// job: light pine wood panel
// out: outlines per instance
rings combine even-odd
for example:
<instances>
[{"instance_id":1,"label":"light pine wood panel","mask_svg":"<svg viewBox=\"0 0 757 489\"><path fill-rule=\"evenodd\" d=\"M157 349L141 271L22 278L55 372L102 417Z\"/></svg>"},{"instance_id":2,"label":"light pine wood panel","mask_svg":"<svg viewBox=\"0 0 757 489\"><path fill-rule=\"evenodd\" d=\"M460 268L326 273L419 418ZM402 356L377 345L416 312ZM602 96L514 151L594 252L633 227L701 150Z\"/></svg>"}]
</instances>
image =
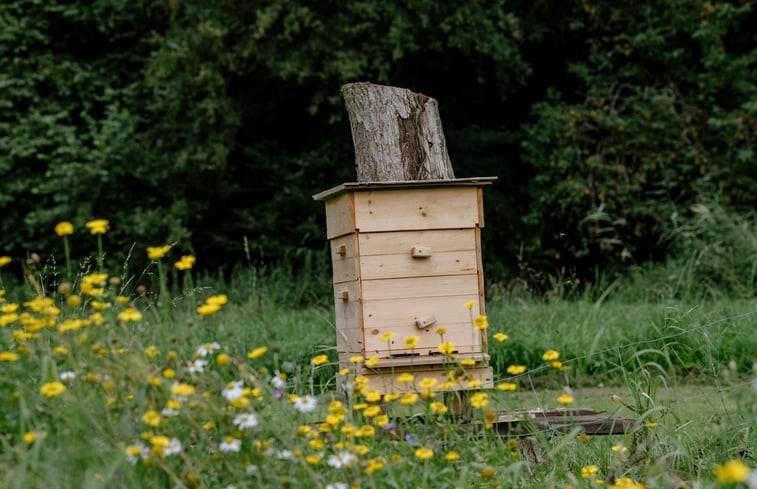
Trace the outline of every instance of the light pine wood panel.
<instances>
[{"instance_id":1,"label":"light pine wood panel","mask_svg":"<svg viewBox=\"0 0 757 489\"><path fill-rule=\"evenodd\" d=\"M354 196L351 192L339 196L326 202L326 212L327 238L332 239L355 231L354 208Z\"/></svg>"},{"instance_id":2,"label":"light pine wood panel","mask_svg":"<svg viewBox=\"0 0 757 489\"><path fill-rule=\"evenodd\" d=\"M356 229L362 232L437 229L473 228L479 224L478 194L476 188L436 188L428 189L370 191L354 193L354 222Z\"/></svg>"},{"instance_id":3,"label":"light pine wood panel","mask_svg":"<svg viewBox=\"0 0 757 489\"><path fill-rule=\"evenodd\" d=\"M373 233L359 233L358 242L361 256L384 255L401 255L406 254L411 255L414 246L426 246L431 247L433 253L472 250L476 250L476 232L475 228L463 229L387 232Z\"/></svg>"},{"instance_id":4,"label":"light pine wood panel","mask_svg":"<svg viewBox=\"0 0 757 489\"><path fill-rule=\"evenodd\" d=\"M466 275L457 275L433 277L418 277L375 280L362 280L362 297L364 301L388 299L401 299L431 297L465 296L478 294L478 274L470 274Z\"/></svg>"},{"instance_id":5,"label":"light pine wood panel","mask_svg":"<svg viewBox=\"0 0 757 489\"><path fill-rule=\"evenodd\" d=\"M410 252L394 255L360 256L360 276L364 280L417 277L430 277L450 275L476 274L478 261L475 250L464 250L460 251L439 252L428 258L413 258Z\"/></svg>"},{"instance_id":6,"label":"light pine wood panel","mask_svg":"<svg viewBox=\"0 0 757 489\"><path fill-rule=\"evenodd\" d=\"M359 294L360 287L357 281L334 284L335 323L337 330L337 343L338 351L342 352L359 353L363 351L362 308L360 307ZM345 292L347 299L342 298Z\"/></svg>"},{"instance_id":7,"label":"light pine wood panel","mask_svg":"<svg viewBox=\"0 0 757 489\"><path fill-rule=\"evenodd\" d=\"M332 260L333 282L337 283L357 280L359 276L358 268L359 264L357 257L359 253L357 246L357 234L349 234L344 236L331 240L330 245Z\"/></svg>"},{"instance_id":8,"label":"light pine wood panel","mask_svg":"<svg viewBox=\"0 0 757 489\"><path fill-rule=\"evenodd\" d=\"M410 372L415 376L416 384L422 379L427 378L433 378L437 380L437 386L447 381L446 371L440 368L434 369L411 369L395 369L394 374L394 378L391 372L383 372L377 373L370 371L366 371L361 374L368 378L367 385L369 389L375 389L382 393L401 393L409 391L420 391L413 383L398 383L393 379L405 372ZM489 389L493 388L493 373L491 367L467 368L467 380L458 383L452 388L447 391L468 390L467 383L472 380L478 380L482 382L481 386L477 388ZM430 389L433 391L438 391L438 389Z\"/></svg>"}]
</instances>

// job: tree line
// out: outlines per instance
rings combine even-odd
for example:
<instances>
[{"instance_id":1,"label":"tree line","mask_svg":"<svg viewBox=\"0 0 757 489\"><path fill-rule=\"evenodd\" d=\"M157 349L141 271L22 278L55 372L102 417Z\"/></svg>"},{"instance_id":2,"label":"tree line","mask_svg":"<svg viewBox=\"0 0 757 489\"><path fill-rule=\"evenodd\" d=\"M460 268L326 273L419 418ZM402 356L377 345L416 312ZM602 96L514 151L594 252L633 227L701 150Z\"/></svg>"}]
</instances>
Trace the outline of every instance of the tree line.
<instances>
[{"instance_id":1,"label":"tree line","mask_svg":"<svg viewBox=\"0 0 757 489\"><path fill-rule=\"evenodd\" d=\"M310 199L314 193L355 178L351 136L339 89L346 82L369 81L408 88L437 98L455 173L460 177L497 175L500 180L486 191L485 259L489 278L502 279L529 271L570 270L580 275L665 259L674 247L674 230L702 202L716 202L730 212L748 214L755 208L757 99L756 9L749 1L657 0L487 1L371 0L113 0L67 1L7 0L0 7L0 255L61 254L53 226L64 219L80 228L92 218L108 218L112 224L105 244L111 256L125 260L130 249L169 243L199 256L198 266L214 269L249 259L254 263L326 261L323 205ZM73 253L92 253L92 239L71 239Z\"/></svg>"}]
</instances>

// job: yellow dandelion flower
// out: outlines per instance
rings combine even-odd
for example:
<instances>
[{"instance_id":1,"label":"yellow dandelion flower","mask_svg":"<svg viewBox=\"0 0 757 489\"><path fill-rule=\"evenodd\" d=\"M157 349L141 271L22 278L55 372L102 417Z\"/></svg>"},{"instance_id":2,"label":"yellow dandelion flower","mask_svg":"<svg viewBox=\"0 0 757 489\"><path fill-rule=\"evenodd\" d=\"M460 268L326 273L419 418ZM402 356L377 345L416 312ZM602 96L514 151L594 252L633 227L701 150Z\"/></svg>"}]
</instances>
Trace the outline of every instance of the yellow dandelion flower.
<instances>
[{"instance_id":1,"label":"yellow dandelion flower","mask_svg":"<svg viewBox=\"0 0 757 489\"><path fill-rule=\"evenodd\" d=\"M377 416L381 411L381 410L380 406L370 406L363 410L362 414L366 417L370 417Z\"/></svg>"},{"instance_id":2,"label":"yellow dandelion flower","mask_svg":"<svg viewBox=\"0 0 757 489\"><path fill-rule=\"evenodd\" d=\"M364 365L367 367L373 367L377 363L379 359L378 355L373 355L373 356L365 361Z\"/></svg>"},{"instance_id":3,"label":"yellow dandelion flower","mask_svg":"<svg viewBox=\"0 0 757 489\"><path fill-rule=\"evenodd\" d=\"M478 409L485 407L489 402L487 394L483 392L477 392L471 396L469 400L471 406Z\"/></svg>"},{"instance_id":4,"label":"yellow dandelion flower","mask_svg":"<svg viewBox=\"0 0 757 489\"><path fill-rule=\"evenodd\" d=\"M411 405L416 403L419 397L418 395L412 392L406 392L402 397L400 400L400 404L403 405Z\"/></svg>"},{"instance_id":5,"label":"yellow dandelion flower","mask_svg":"<svg viewBox=\"0 0 757 489\"><path fill-rule=\"evenodd\" d=\"M80 296L76 295L70 295L66 300L67 305L72 308L77 308L81 306L82 302L82 300Z\"/></svg>"},{"instance_id":6,"label":"yellow dandelion flower","mask_svg":"<svg viewBox=\"0 0 757 489\"><path fill-rule=\"evenodd\" d=\"M517 384L514 383L504 382L499 384L495 387L499 390L506 391L515 391L517 388Z\"/></svg>"},{"instance_id":7,"label":"yellow dandelion flower","mask_svg":"<svg viewBox=\"0 0 757 489\"><path fill-rule=\"evenodd\" d=\"M0 267L2 267L6 265L12 261L10 257L8 256L0 256Z\"/></svg>"},{"instance_id":8,"label":"yellow dandelion flower","mask_svg":"<svg viewBox=\"0 0 757 489\"><path fill-rule=\"evenodd\" d=\"M526 370L526 366L522 365L510 365L506 370L506 372L512 375L518 375L524 373Z\"/></svg>"},{"instance_id":9,"label":"yellow dandelion flower","mask_svg":"<svg viewBox=\"0 0 757 489\"><path fill-rule=\"evenodd\" d=\"M476 302L472 300L463 304L463 306L467 309L471 310L476 303Z\"/></svg>"},{"instance_id":10,"label":"yellow dandelion flower","mask_svg":"<svg viewBox=\"0 0 757 489\"><path fill-rule=\"evenodd\" d=\"M318 464L321 460L321 456L316 454L312 454L305 457L305 460L308 464L313 465Z\"/></svg>"},{"instance_id":11,"label":"yellow dandelion flower","mask_svg":"<svg viewBox=\"0 0 757 489\"><path fill-rule=\"evenodd\" d=\"M57 223L54 229L56 234L60 237L73 234L74 230L74 227L72 223L67 221L62 221Z\"/></svg>"},{"instance_id":12,"label":"yellow dandelion flower","mask_svg":"<svg viewBox=\"0 0 757 489\"><path fill-rule=\"evenodd\" d=\"M377 402L381 400L381 392L375 389L373 389L368 391L365 395L365 400L368 402Z\"/></svg>"},{"instance_id":13,"label":"yellow dandelion flower","mask_svg":"<svg viewBox=\"0 0 757 489\"><path fill-rule=\"evenodd\" d=\"M109 221L104 219L97 219L88 222L84 225L90 230L91 235L101 234L105 234L109 229Z\"/></svg>"},{"instance_id":14,"label":"yellow dandelion flower","mask_svg":"<svg viewBox=\"0 0 757 489\"><path fill-rule=\"evenodd\" d=\"M490 478L494 476L494 470L490 467L484 467L481 471L482 476L485 478Z\"/></svg>"},{"instance_id":15,"label":"yellow dandelion flower","mask_svg":"<svg viewBox=\"0 0 757 489\"><path fill-rule=\"evenodd\" d=\"M217 304L206 303L196 308L201 317L203 317L214 314L220 310L221 306Z\"/></svg>"},{"instance_id":16,"label":"yellow dandelion flower","mask_svg":"<svg viewBox=\"0 0 757 489\"><path fill-rule=\"evenodd\" d=\"M25 433L23 437L24 444L25 443L29 445L34 443L38 438L40 434L39 432L35 431L30 431L26 433Z\"/></svg>"},{"instance_id":17,"label":"yellow dandelion flower","mask_svg":"<svg viewBox=\"0 0 757 489\"><path fill-rule=\"evenodd\" d=\"M147 247L148 258L151 260L157 260L163 257L170 249L172 245L163 245L165 246Z\"/></svg>"},{"instance_id":18,"label":"yellow dandelion flower","mask_svg":"<svg viewBox=\"0 0 757 489\"><path fill-rule=\"evenodd\" d=\"M181 397L189 396L195 393L196 389L193 385L188 384L184 383L174 383L171 387L171 392L174 396Z\"/></svg>"},{"instance_id":19,"label":"yellow dandelion flower","mask_svg":"<svg viewBox=\"0 0 757 489\"><path fill-rule=\"evenodd\" d=\"M164 378L171 379L175 377L175 372L174 370L170 368L167 368L163 370L162 374Z\"/></svg>"},{"instance_id":20,"label":"yellow dandelion flower","mask_svg":"<svg viewBox=\"0 0 757 489\"><path fill-rule=\"evenodd\" d=\"M552 350L547 350L542 356L542 360L550 362L548 361L558 360L560 355L558 351Z\"/></svg>"},{"instance_id":21,"label":"yellow dandelion flower","mask_svg":"<svg viewBox=\"0 0 757 489\"><path fill-rule=\"evenodd\" d=\"M210 296L204 301L208 304L214 304L220 306L222 306L228 303L228 298L226 294L220 294L216 295Z\"/></svg>"},{"instance_id":22,"label":"yellow dandelion flower","mask_svg":"<svg viewBox=\"0 0 757 489\"><path fill-rule=\"evenodd\" d=\"M467 383L467 387L472 388L476 388L481 387L482 383L482 381L477 379L473 380L472 380Z\"/></svg>"},{"instance_id":23,"label":"yellow dandelion flower","mask_svg":"<svg viewBox=\"0 0 757 489\"><path fill-rule=\"evenodd\" d=\"M434 453L433 450L425 447L424 447L417 449L414 453L415 457L421 460L426 460L430 459L434 457Z\"/></svg>"},{"instance_id":24,"label":"yellow dandelion flower","mask_svg":"<svg viewBox=\"0 0 757 489\"><path fill-rule=\"evenodd\" d=\"M364 357L360 355L350 356L349 361L350 363L357 364L361 363L364 359Z\"/></svg>"},{"instance_id":25,"label":"yellow dandelion flower","mask_svg":"<svg viewBox=\"0 0 757 489\"><path fill-rule=\"evenodd\" d=\"M598 472L598 467L595 465L589 465L581 468L581 474L582 478L587 478L596 476Z\"/></svg>"},{"instance_id":26,"label":"yellow dandelion flower","mask_svg":"<svg viewBox=\"0 0 757 489\"><path fill-rule=\"evenodd\" d=\"M323 355L318 355L316 356L311 360L312 364L316 366L324 364L328 362L328 357L329 356L321 354Z\"/></svg>"},{"instance_id":27,"label":"yellow dandelion flower","mask_svg":"<svg viewBox=\"0 0 757 489\"><path fill-rule=\"evenodd\" d=\"M434 387L437 383L437 379L433 378L426 377L426 378L421 379L418 384L420 388L425 389L430 389Z\"/></svg>"},{"instance_id":28,"label":"yellow dandelion flower","mask_svg":"<svg viewBox=\"0 0 757 489\"><path fill-rule=\"evenodd\" d=\"M569 405L573 403L574 399L571 395L567 394L563 394L557 397L558 404L559 403L563 405Z\"/></svg>"},{"instance_id":29,"label":"yellow dandelion flower","mask_svg":"<svg viewBox=\"0 0 757 489\"><path fill-rule=\"evenodd\" d=\"M454 451L450 451L445 454L445 460L450 461L454 461L460 459L460 455L456 452Z\"/></svg>"},{"instance_id":30,"label":"yellow dandelion flower","mask_svg":"<svg viewBox=\"0 0 757 489\"><path fill-rule=\"evenodd\" d=\"M414 375L411 374L407 372L405 372L396 377L397 382L402 383L412 383L414 380Z\"/></svg>"},{"instance_id":31,"label":"yellow dandelion flower","mask_svg":"<svg viewBox=\"0 0 757 489\"><path fill-rule=\"evenodd\" d=\"M260 357L267 352L268 349L267 346L262 346L254 349L250 352L246 356L251 359L256 359Z\"/></svg>"},{"instance_id":32,"label":"yellow dandelion flower","mask_svg":"<svg viewBox=\"0 0 757 489\"><path fill-rule=\"evenodd\" d=\"M383 397L383 402L385 403L389 403L393 401L398 399L401 395L394 393L385 393Z\"/></svg>"},{"instance_id":33,"label":"yellow dandelion flower","mask_svg":"<svg viewBox=\"0 0 757 489\"><path fill-rule=\"evenodd\" d=\"M735 483L744 482L749 476L750 469L745 463L739 460L731 460L721 465L717 465L715 468L715 475L719 482L726 483Z\"/></svg>"},{"instance_id":34,"label":"yellow dandelion flower","mask_svg":"<svg viewBox=\"0 0 757 489\"><path fill-rule=\"evenodd\" d=\"M390 420L388 416L386 415L380 415L376 417L374 421L376 425L381 427L386 426L390 424Z\"/></svg>"},{"instance_id":35,"label":"yellow dandelion flower","mask_svg":"<svg viewBox=\"0 0 757 489\"><path fill-rule=\"evenodd\" d=\"M20 358L18 354L13 352L0 352L0 361L4 361L9 362L17 361Z\"/></svg>"},{"instance_id":36,"label":"yellow dandelion flower","mask_svg":"<svg viewBox=\"0 0 757 489\"><path fill-rule=\"evenodd\" d=\"M437 414L443 414L448 412L448 408L445 404L441 402L435 401L436 402L432 402L429 406L432 411L433 412Z\"/></svg>"},{"instance_id":37,"label":"yellow dandelion flower","mask_svg":"<svg viewBox=\"0 0 757 489\"><path fill-rule=\"evenodd\" d=\"M144 352L147 356L152 358L160 354L160 350L155 346L153 345L149 345L144 351Z\"/></svg>"},{"instance_id":38,"label":"yellow dandelion flower","mask_svg":"<svg viewBox=\"0 0 757 489\"><path fill-rule=\"evenodd\" d=\"M397 335L394 333L388 332L390 333L386 333L379 337L380 341L388 341L395 337Z\"/></svg>"},{"instance_id":39,"label":"yellow dandelion flower","mask_svg":"<svg viewBox=\"0 0 757 489\"><path fill-rule=\"evenodd\" d=\"M487 329L489 325L487 317L485 315L481 315L474 318L473 322L477 330L483 330Z\"/></svg>"},{"instance_id":40,"label":"yellow dandelion flower","mask_svg":"<svg viewBox=\"0 0 757 489\"><path fill-rule=\"evenodd\" d=\"M57 396L64 392L66 389L65 385L60 382L56 381L43 384L40 388L40 393L48 398L52 398Z\"/></svg>"},{"instance_id":41,"label":"yellow dandelion flower","mask_svg":"<svg viewBox=\"0 0 757 489\"><path fill-rule=\"evenodd\" d=\"M118 314L117 319L124 322L134 321L134 322L142 320L142 314L134 309L130 308L126 308Z\"/></svg>"},{"instance_id":42,"label":"yellow dandelion flower","mask_svg":"<svg viewBox=\"0 0 757 489\"><path fill-rule=\"evenodd\" d=\"M450 356L454 353L455 349L455 345L451 342L443 342L438 346L438 350L444 355L446 356Z\"/></svg>"},{"instance_id":43,"label":"yellow dandelion flower","mask_svg":"<svg viewBox=\"0 0 757 489\"><path fill-rule=\"evenodd\" d=\"M420 339L418 336L414 335L405 338L404 343L405 348L412 349L414 349Z\"/></svg>"},{"instance_id":44,"label":"yellow dandelion flower","mask_svg":"<svg viewBox=\"0 0 757 489\"><path fill-rule=\"evenodd\" d=\"M445 327L440 327L434 332L439 335L443 335L446 334L447 330Z\"/></svg>"},{"instance_id":45,"label":"yellow dandelion flower","mask_svg":"<svg viewBox=\"0 0 757 489\"><path fill-rule=\"evenodd\" d=\"M459 363L463 366L469 367L467 366L473 366L476 364L476 360L472 359L461 359Z\"/></svg>"},{"instance_id":46,"label":"yellow dandelion flower","mask_svg":"<svg viewBox=\"0 0 757 489\"><path fill-rule=\"evenodd\" d=\"M216 364L220 366L224 366L230 363L231 361L231 356L225 353L221 353L216 356Z\"/></svg>"},{"instance_id":47,"label":"yellow dandelion flower","mask_svg":"<svg viewBox=\"0 0 757 489\"><path fill-rule=\"evenodd\" d=\"M187 270L191 269L196 261L195 257L191 255L183 255L179 261L175 262L174 266L180 270Z\"/></svg>"},{"instance_id":48,"label":"yellow dandelion flower","mask_svg":"<svg viewBox=\"0 0 757 489\"><path fill-rule=\"evenodd\" d=\"M497 333L493 335L493 338L500 342L500 343L505 341L509 338L508 335L507 335L503 333Z\"/></svg>"},{"instance_id":49,"label":"yellow dandelion flower","mask_svg":"<svg viewBox=\"0 0 757 489\"><path fill-rule=\"evenodd\" d=\"M153 410L149 410L142 416L142 420L147 426L155 427L159 426L162 420L161 416L158 412Z\"/></svg>"}]
</instances>

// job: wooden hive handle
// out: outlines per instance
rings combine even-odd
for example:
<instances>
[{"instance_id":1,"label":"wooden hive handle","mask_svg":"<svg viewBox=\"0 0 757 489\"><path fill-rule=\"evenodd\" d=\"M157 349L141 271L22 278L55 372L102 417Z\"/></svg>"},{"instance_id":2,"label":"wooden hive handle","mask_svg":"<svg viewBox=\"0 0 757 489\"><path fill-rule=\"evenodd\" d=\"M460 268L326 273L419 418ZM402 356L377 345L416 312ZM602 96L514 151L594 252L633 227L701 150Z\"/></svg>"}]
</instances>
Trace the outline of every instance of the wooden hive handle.
<instances>
[{"instance_id":1,"label":"wooden hive handle","mask_svg":"<svg viewBox=\"0 0 757 489\"><path fill-rule=\"evenodd\" d=\"M436 319L433 315L429 315L418 319L416 321L416 326L420 329L424 329L429 327L436 323Z\"/></svg>"},{"instance_id":2,"label":"wooden hive handle","mask_svg":"<svg viewBox=\"0 0 757 489\"><path fill-rule=\"evenodd\" d=\"M412 249L412 258L426 258L432 256L432 247L426 246L415 245Z\"/></svg>"}]
</instances>

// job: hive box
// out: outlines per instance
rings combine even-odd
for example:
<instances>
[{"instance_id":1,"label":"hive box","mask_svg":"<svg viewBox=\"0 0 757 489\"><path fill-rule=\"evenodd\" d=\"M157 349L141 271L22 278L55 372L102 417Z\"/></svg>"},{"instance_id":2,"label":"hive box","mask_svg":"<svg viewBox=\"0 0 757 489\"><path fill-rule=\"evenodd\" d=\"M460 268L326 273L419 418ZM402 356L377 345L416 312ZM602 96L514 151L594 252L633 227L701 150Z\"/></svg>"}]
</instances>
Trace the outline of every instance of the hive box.
<instances>
[{"instance_id":1,"label":"hive box","mask_svg":"<svg viewBox=\"0 0 757 489\"><path fill-rule=\"evenodd\" d=\"M346 183L318 194L314 198L325 202L327 227L332 259L337 343L340 365L352 367L348 358L358 355L368 358L378 355L379 361L370 368L358 364L358 374L368 377L371 387L384 391L401 391L413 386L397 385L393 377L410 370L418 377L437 377L441 382L448 371L454 368L437 349L442 341L454 343L457 359L473 359L477 364L464 368L466 378L480 380L483 387L492 387L492 373L488 365L486 334L472 326L472 318L485 314L480 232L484 224L482 201L482 186L490 184L494 177L466 179L380 183ZM404 339L410 336L420 337L415 349L406 349ZM396 334L390 341L380 340L387 332ZM471 311L463 306L470 301L476 302ZM440 327L447 330L443 337L437 333ZM466 388L463 381L456 388Z\"/></svg>"}]
</instances>

